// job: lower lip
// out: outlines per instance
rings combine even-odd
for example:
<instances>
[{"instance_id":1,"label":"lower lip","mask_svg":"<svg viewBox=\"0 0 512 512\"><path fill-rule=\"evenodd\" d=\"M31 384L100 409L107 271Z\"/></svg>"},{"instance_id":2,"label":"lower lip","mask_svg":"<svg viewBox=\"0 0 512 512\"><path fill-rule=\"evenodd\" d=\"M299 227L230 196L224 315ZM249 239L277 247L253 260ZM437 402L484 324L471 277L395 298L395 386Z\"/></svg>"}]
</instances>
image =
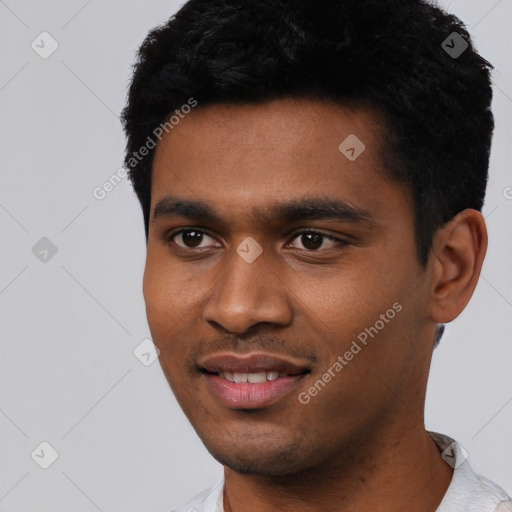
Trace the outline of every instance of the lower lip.
<instances>
[{"instance_id":1,"label":"lower lip","mask_svg":"<svg viewBox=\"0 0 512 512\"><path fill-rule=\"evenodd\" d=\"M219 403L229 408L236 409L254 409L269 406L293 391L305 374L278 378L278 379L261 383L235 383L213 374L204 374L210 389Z\"/></svg>"}]
</instances>

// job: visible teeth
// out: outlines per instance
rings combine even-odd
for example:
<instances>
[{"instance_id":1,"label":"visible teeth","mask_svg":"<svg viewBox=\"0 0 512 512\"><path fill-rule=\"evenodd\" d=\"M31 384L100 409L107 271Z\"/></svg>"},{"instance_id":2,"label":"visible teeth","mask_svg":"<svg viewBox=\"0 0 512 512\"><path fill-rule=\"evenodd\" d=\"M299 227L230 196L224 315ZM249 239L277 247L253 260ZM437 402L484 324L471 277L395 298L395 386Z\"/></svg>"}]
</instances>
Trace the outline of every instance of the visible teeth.
<instances>
[{"instance_id":1,"label":"visible teeth","mask_svg":"<svg viewBox=\"0 0 512 512\"><path fill-rule=\"evenodd\" d=\"M219 372L219 376L231 382L240 383L246 383L248 382L253 384L266 382L275 380L281 377L286 377L287 374L274 371L267 371L269 372L246 373L223 372Z\"/></svg>"},{"instance_id":2,"label":"visible teeth","mask_svg":"<svg viewBox=\"0 0 512 512\"><path fill-rule=\"evenodd\" d=\"M266 382L267 378L266 372L260 372L258 373L252 373L248 374L248 379L247 377L248 382L253 383L259 383Z\"/></svg>"}]
</instances>

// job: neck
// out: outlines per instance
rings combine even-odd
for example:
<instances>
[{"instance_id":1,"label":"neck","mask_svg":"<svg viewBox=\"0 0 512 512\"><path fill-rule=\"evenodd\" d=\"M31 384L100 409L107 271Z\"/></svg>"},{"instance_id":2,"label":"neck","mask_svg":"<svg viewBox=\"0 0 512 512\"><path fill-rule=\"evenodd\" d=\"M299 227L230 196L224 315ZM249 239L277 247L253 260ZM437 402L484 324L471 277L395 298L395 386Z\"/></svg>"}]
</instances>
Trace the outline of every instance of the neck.
<instances>
[{"instance_id":1,"label":"neck","mask_svg":"<svg viewBox=\"0 0 512 512\"><path fill-rule=\"evenodd\" d=\"M404 428L404 422L395 421L387 428L368 439L337 450L334 456L319 467L310 468L300 473L276 477L241 474L225 467L224 512L247 512L255 510L262 512L272 512L278 509L283 512L300 510L306 512L319 512L328 509L333 512L377 510L381 511L414 510L418 512L435 512L450 483L453 471L443 460L435 443L424 429L423 423L416 418L415 423Z\"/></svg>"}]
</instances>

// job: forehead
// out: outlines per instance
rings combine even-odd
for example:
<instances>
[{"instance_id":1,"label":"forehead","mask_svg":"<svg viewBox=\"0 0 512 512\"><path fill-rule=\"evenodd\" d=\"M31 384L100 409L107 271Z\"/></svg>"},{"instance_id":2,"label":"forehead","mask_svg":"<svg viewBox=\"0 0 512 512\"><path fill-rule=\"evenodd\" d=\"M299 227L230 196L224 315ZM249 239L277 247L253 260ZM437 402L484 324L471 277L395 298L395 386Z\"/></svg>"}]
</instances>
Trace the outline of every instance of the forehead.
<instances>
[{"instance_id":1,"label":"forehead","mask_svg":"<svg viewBox=\"0 0 512 512\"><path fill-rule=\"evenodd\" d=\"M167 195L197 199L216 205L218 211L251 211L252 218L255 210L268 210L270 205L308 197L340 199L356 208L367 210L366 205L378 210L394 194L404 194L403 189L386 177L381 158L381 135L383 128L377 114L368 109L353 109L337 104L312 100L286 98L258 105L237 105L219 104L196 108L163 136L156 149L153 165L152 194L152 208Z\"/></svg>"}]
</instances>

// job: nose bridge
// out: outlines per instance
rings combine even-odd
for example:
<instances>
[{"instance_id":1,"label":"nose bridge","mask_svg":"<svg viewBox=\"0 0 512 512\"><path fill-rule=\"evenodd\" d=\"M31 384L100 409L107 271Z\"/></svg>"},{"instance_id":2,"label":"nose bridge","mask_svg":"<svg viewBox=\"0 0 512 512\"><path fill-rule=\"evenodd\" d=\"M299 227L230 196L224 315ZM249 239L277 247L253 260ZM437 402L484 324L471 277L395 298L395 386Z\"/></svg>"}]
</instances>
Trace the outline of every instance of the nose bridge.
<instances>
[{"instance_id":1,"label":"nose bridge","mask_svg":"<svg viewBox=\"0 0 512 512\"><path fill-rule=\"evenodd\" d=\"M285 325L291 320L291 313L284 286L276 276L276 271L272 269L270 260L262 252L255 257L255 250L250 241L246 244L243 242L227 257L221 271L221 276L207 300L203 313L204 321L213 321L230 331L240 333L245 331L255 324L263 322Z\"/></svg>"}]
</instances>

